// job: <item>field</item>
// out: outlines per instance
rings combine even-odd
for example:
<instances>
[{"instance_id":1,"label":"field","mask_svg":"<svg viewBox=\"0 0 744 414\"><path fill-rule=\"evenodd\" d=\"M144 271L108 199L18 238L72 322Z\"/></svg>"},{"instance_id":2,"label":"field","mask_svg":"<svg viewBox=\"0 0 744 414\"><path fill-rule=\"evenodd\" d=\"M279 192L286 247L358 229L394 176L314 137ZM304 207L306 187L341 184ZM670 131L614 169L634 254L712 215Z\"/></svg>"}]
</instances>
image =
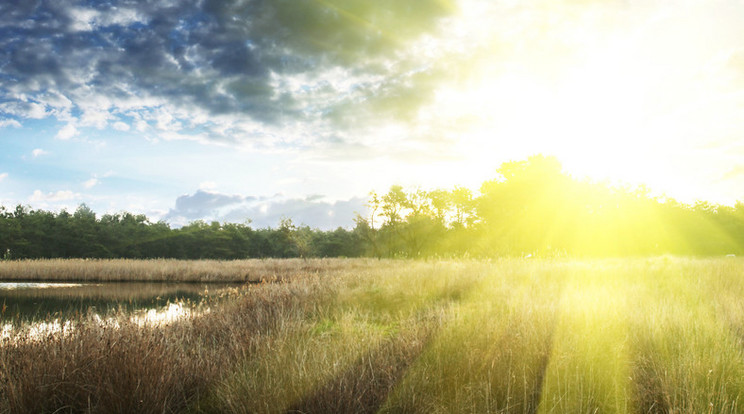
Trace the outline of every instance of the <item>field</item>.
<instances>
[{"instance_id":1,"label":"field","mask_svg":"<svg viewBox=\"0 0 744 414\"><path fill-rule=\"evenodd\" d=\"M294 259L234 260L235 261L158 259L148 260L106 259L93 260L87 259L52 259L50 260L32 260L0 261L0 281L98 282L170 282L201 283L210 282L233 283L254 283L259 282L289 280L300 274L326 272L340 268L351 269L365 261L346 262L341 260Z\"/></svg>"},{"instance_id":2,"label":"field","mask_svg":"<svg viewBox=\"0 0 744 414\"><path fill-rule=\"evenodd\" d=\"M220 297L194 305L189 316L163 326L141 326L119 313L116 326L104 324L93 314L76 316L72 332L41 337L29 335L6 339L0 347L0 412L139 412L246 413L250 412L571 413L744 413L744 261L734 258L656 258L588 260L507 259L482 261L311 260L222 262L45 261L0 263L2 278L74 280L122 280L124 268L136 269L137 278L235 281L242 280L266 281L227 291Z\"/></svg>"}]
</instances>

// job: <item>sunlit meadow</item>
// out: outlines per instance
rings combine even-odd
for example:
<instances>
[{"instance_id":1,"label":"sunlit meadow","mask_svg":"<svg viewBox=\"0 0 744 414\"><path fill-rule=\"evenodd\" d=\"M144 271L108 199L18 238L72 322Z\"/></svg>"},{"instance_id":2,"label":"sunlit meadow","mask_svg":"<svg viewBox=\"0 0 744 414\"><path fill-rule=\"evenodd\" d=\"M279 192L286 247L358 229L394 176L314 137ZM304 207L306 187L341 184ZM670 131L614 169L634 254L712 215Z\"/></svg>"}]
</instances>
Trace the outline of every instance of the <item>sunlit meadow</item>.
<instances>
[{"instance_id":1,"label":"sunlit meadow","mask_svg":"<svg viewBox=\"0 0 744 414\"><path fill-rule=\"evenodd\" d=\"M51 310L49 296L30 291L1 297L0 314L0 413L638 413L744 413L744 204L741 200L744 115L744 2L740 0L695 1L601 0L217 0L142 1L120 0L0 1L0 283L62 282L92 296L63 311ZM159 285L160 290L140 291L133 282Z\"/></svg>"},{"instance_id":2,"label":"sunlit meadow","mask_svg":"<svg viewBox=\"0 0 744 414\"><path fill-rule=\"evenodd\" d=\"M128 412L268 412L665 413L740 412L744 390L744 315L742 275L744 262L736 258L695 259L676 257L581 260L563 259L506 259L483 261L320 260L298 272L299 262L274 262L277 275L292 274L280 282L255 284L228 291L221 298L189 306L201 310L159 326L135 324L122 313L115 327L87 314L73 320L71 332L41 338L21 335L5 339L0 349L1 412Z\"/></svg>"}]
</instances>

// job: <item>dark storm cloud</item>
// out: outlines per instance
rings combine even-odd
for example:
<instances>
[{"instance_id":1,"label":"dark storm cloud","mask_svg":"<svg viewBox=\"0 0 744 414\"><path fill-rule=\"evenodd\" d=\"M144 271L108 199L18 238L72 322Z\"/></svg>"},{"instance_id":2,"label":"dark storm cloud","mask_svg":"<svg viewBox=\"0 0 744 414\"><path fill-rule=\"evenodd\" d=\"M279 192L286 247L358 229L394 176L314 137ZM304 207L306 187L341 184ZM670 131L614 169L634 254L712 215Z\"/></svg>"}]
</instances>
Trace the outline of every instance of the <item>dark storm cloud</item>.
<instances>
[{"instance_id":1,"label":"dark storm cloud","mask_svg":"<svg viewBox=\"0 0 744 414\"><path fill-rule=\"evenodd\" d=\"M353 227L356 213L364 214L366 210L364 198L355 197L350 199L331 202L318 195L301 198L285 198L278 196L263 198L249 196L229 195L199 190L192 195L185 195L178 198L175 207L168 212L165 219L175 224L182 225L195 220L230 222L242 223L249 219L254 228L276 227L283 218L291 218L295 224L302 224L317 228L328 230L340 227Z\"/></svg>"},{"instance_id":2,"label":"dark storm cloud","mask_svg":"<svg viewBox=\"0 0 744 414\"><path fill-rule=\"evenodd\" d=\"M332 122L345 112L337 109L353 102L363 102L372 109L377 101L390 112L401 114L394 108L401 99L408 106L414 105L427 88L403 76L414 63L402 61L397 51L423 33L434 30L438 20L452 11L446 0L255 0L101 1L56 0L22 1L12 0L0 2L0 102L37 103L56 113L55 103L44 99L50 93L61 95L73 103L66 113L85 112L92 96L109 103L109 107L99 108L117 116L122 112L171 105L182 118L191 111L202 111L208 115L242 116L266 125L278 125L289 120L303 122L325 119ZM376 79L353 87L353 91L340 91L322 82L311 85L288 86L287 78L297 75L316 77L333 68L343 68L345 75L355 79ZM345 93L355 98L328 100L324 96Z\"/></svg>"}]
</instances>

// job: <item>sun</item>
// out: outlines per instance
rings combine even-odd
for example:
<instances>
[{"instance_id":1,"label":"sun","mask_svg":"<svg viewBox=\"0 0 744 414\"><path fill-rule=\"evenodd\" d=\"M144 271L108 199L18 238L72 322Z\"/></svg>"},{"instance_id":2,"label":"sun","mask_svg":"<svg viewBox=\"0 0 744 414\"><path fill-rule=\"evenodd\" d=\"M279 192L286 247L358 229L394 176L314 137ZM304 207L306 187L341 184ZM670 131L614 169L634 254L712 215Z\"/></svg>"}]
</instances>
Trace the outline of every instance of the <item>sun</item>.
<instances>
[{"instance_id":1,"label":"sun","mask_svg":"<svg viewBox=\"0 0 744 414\"><path fill-rule=\"evenodd\" d=\"M431 150L416 152L432 159L431 186L453 181L475 183L492 178L496 167L505 161L525 159L534 153L558 157L567 172L576 177L630 186L645 185L655 194L687 203L703 200L731 205L738 198L742 180L740 154L741 108L744 103L741 70L731 62L737 48L731 42L742 37L719 31L716 24L706 28L708 42L687 28L695 13L691 9L675 17L622 6L570 7L541 1L526 7L516 2L502 5L514 12L513 18L495 23L489 20L493 15L480 8L465 8L451 40L427 49L427 56L441 49L460 50L451 43L467 41L469 51L446 63L447 76L431 75L435 86L431 101L419 109L412 140ZM445 168L438 168L444 157L460 160ZM480 7L489 9L489 2L477 2ZM709 41L715 36L722 44Z\"/></svg>"},{"instance_id":2,"label":"sun","mask_svg":"<svg viewBox=\"0 0 744 414\"><path fill-rule=\"evenodd\" d=\"M675 173L675 160L680 156L668 131L668 121L658 109L665 104L656 89L654 67L641 59L625 56L614 51L595 51L578 64L537 71L521 66L506 67L494 72L481 71L468 82L440 88L435 99L435 112L458 123L459 138L457 149L463 156L463 169L483 171L506 159L523 159L532 154L553 155L559 159L568 173L581 178L627 185L646 185L660 195L665 194L686 201L696 197L681 176Z\"/></svg>"}]
</instances>

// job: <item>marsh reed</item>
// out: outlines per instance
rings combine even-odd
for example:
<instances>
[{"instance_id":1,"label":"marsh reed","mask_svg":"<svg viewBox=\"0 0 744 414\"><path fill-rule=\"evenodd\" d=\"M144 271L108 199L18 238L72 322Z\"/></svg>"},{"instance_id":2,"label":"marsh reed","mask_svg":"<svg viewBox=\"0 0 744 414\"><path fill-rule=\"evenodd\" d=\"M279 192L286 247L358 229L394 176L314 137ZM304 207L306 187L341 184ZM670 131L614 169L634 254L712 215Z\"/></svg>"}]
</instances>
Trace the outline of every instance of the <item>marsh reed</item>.
<instances>
[{"instance_id":1,"label":"marsh reed","mask_svg":"<svg viewBox=\"0 0 744 414\"><path fill-rule=\"evenodd\" d=\"M143 326L120 314L118 327L102 326L91 313L77 317L72 334L36 339L7 340L0 347L0 412L43 412L340 413L344 412L435 413L660 413L741 412L744 395L744 261L737 259L697 259L662 257L596 260L395 261L389 260L278 261L262 264L276 282L245 285L225 292L220 299L192 305L203 310L162 326Z\"/></svg>"},{"instance_id":2,"label":"marsh reed","mask_svg":"<svg viewBox=\"0 0 744 414\"><path fill-rule=\"evenodd\" d=\"M353 261L346 261L342 259L254 259L225 261L217 260L195 260L158 259L150 260L120 259L41 259L29 260L0 261L0 281L46 281L69 282L184 282L255 283L263 281L277 281L290 279L297 275L326 272L336 269L348 269L355 266L366 266L375 260L360 259Z\"/></svg>"}]
</instances>

